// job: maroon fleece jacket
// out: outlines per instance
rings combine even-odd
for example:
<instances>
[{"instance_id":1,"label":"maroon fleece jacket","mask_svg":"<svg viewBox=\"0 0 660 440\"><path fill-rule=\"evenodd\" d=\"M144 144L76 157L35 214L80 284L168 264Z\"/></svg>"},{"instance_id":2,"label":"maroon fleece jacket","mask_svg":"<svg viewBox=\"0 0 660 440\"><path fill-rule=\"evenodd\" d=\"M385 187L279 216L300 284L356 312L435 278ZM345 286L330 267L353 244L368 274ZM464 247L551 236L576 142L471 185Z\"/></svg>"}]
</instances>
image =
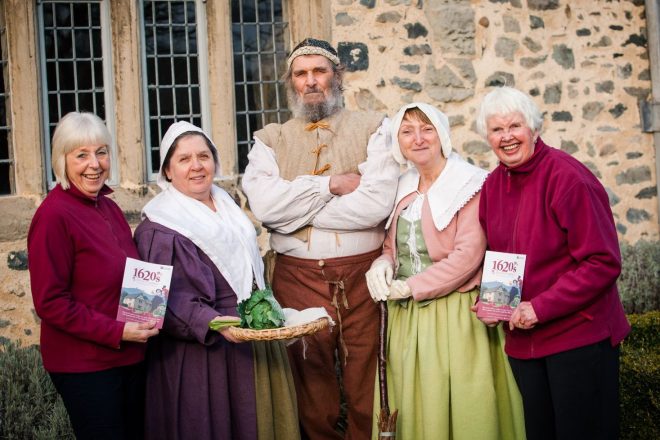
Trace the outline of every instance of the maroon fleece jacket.
<instances>
[{"instance_id":1,"label":"maroon fleece jacket","mask_svg":"<svg viewBox=\"0 0 660 440\"><path fill-rule=\"evenodd\" d=\"M539 138L536 144L534 153L528 161L513 169L501 164L489 175L482 189L479 217L487 238L488 248L495 251L525 254L527 258L521 300L531 302L539 322L533 329L509 331L507 325L505 350L512 358L523 359L537 358L591 344L608 338L613 346L621 342L630 330L618 293L616 282L621 270L621 259L617 236L606 191L593 174L581 163L566 153L548 146Z\"/></svg>"},{"instance_id":2,"label":"maroon fleece jacket","mask_svg":"<svg viewBox=\"0 0 660 440\"><path fill-rule=\"evenodd\" d=\"M86 196L73 186L65 191L58 184L48 195L35 213L28 234L28 257L32 294L36 312L41 319L41 350L44 366L48 372L92 372L136 363L144 359L144 344L121 342L124 323L116 321L116 317L126 257L139 258L129 227L119 207L105 195L113 191L105 186L96 199Z\"/></svg>"}]
</instances>

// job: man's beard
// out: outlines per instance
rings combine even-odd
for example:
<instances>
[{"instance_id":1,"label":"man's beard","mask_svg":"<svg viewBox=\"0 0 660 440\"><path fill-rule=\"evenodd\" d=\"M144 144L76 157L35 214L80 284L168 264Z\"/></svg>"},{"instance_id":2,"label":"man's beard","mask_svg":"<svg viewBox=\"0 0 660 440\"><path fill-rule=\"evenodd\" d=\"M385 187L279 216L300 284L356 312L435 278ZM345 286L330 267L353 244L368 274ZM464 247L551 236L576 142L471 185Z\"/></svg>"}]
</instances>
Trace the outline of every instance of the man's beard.
<instances>
[{"instance_id":1,"label":"man's beard","mask_svg":"<svg viewBox=\"0 0 660 440\"><path fill-rule=\"evenodd\" d=\"M331 87L331 92L329 96L325 97L322 101L310 103L305 103L300 95L291 87L287 87L287 95L289 107L294 117L302 119L309 122L316 122L334 114L342 108L342 95L341 86L338 81L333 80Z\"/></svg>"}]
</instances>

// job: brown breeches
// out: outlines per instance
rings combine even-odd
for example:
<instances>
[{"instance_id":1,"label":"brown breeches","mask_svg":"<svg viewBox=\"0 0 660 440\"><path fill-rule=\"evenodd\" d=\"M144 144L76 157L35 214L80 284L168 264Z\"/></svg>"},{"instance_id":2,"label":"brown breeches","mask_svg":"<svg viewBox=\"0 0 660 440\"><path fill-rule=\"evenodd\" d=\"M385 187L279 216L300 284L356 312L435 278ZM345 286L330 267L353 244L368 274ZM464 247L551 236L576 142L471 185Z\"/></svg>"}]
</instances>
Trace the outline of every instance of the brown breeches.
<instances>
[{"instance_id":1,"label":"brown breeches","mask_svg":"<svg viewBox=\"0 0 660 440\"><path fill-rule=\"evenodd\" d=\"M297 394L300 419L306 437L313 440L343 438L336 430L340 415L340 391L335 366L335 352L338 353L347 408L347 430L344 438L354 440L369 439L371 435L374 382L376 369L378 338L378 307L370 297L365 280L365 273L382 251L378 250L356 256L319 260L312 260L278 255L273 278L273 289L276 297L282 306L301 310L306 308L324 306L337 325L331 331L325 329L289 346L289 356Z\"/></svg>"}]
</instances>

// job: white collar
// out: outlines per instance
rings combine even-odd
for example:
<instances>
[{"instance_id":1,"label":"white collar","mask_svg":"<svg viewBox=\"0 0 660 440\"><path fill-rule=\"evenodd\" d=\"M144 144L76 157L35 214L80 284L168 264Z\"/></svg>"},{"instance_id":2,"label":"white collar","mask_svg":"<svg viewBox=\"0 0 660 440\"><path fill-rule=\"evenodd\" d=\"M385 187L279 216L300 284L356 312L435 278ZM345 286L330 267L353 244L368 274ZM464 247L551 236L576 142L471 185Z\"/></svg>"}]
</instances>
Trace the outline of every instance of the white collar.
<instances>
[{"instance_id":1,"label":"white collar","mask_svg":"<svg viewBox=\"0 0 660 440\"><path fill-rule=\"evenodd\" d=\"M434 224L438 231L445 229L459 210L467 204L480 190L488 174L487 172L465 161L457 153L452 152L449 156L442 172L428 190L427 196ZM399 179L395 208L387 221L386 228L389 228L399 202L408 195L416 191L418 187L420 178L419 171L414 167L404 173Z\"/></svg>"},{"instance_id":2,"label":"white collar","mask_svg":"<svg viewBox=\"0 0 660 440\"><path fill-rule=\"evenodd\" d=\"M260 290L265 288L263 264L256 240L256 232L252 223L241 209L225 191L214 185L211 188L211 194L218 212L214 212L201 202L183 194L170 185L150 201L142 210L142 216L177 232L189 239L209 257L237 295L239 303L250 297L253 279Z\"/></svg>"}]
</instances>

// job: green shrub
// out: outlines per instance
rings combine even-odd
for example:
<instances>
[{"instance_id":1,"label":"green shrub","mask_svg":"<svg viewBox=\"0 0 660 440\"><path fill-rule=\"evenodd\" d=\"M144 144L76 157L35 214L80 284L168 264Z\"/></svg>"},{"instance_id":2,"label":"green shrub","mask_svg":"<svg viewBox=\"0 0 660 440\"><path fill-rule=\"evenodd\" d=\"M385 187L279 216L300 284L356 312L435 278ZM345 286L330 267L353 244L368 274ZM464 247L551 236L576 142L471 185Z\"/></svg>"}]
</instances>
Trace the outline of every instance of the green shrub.
<instances>
[{"instance_id":1,"label":"green shrub","mask_svg":"<svg viewBox=\"0 0 660 440\"><path fill-rule=\"evenodd\" d=\"M39 440L62 439L74 439L66 411L47 373L43 368L40 354L37 346L21 347L16 343L2 338L0 345L0 439L7 440L14 440L35 439Z\"/></svg>"},{"instance_id":2,"label":"green shrub","mask_svg":"<svg viewBox=\"0 0 660 440\"><path fill-rule=\"evenodd\" d=\"M621 439L660 439L660 312L653 312L642 315L628 315L632 326L632 330L622 347L620 383L621 409Z\"/></svg>"},{"instance_id":3,"label":"green shrub","mask_svg":"<svg viewBox=\"0 0 660 440\"><path fill-rule=\"evenodd\" d=\"M660 349L660 311L654 311L639 315L628 315L627 317L633 329L624 342L624 350L627 346L636 351L641 350L652 351Z\"/></svg>"},{"instance_id":4,"label":"green shrub","mask_svg":"<svg viewBox=\"0 0 660 440\"><path fill-rule=\"evenodd\" d=\"M642 313L654 310L660 310L660 241L650 241L641 240L633 245L626 243L621 243L622 265L622 272L618 282L619 291L626 313Z\"/></svg>"}]
</instances>

